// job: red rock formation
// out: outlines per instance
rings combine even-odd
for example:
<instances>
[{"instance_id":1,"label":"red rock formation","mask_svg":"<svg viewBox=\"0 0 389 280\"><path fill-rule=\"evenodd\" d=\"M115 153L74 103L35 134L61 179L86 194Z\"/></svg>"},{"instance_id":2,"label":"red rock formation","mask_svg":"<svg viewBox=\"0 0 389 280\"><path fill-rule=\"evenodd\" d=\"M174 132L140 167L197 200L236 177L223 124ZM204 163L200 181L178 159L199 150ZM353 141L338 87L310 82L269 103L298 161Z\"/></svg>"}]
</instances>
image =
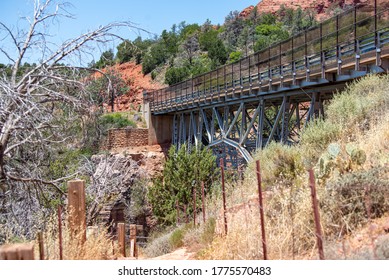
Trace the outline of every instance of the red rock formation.
<instances>
[{"instance_id":1,"label":"red rock formation","mask_svg":"<svg viewBox=\"0 0 389 280\"><path fill-rule=\"evenodd\" d=\"M119 97L115 98L114 105L114 112L121 111L138 110L140 106L143 102L143 90L150 91L162 88L165 85L158 84L152 80L150 74L146 75L142 73L142 64L136 64L133 62L126 62L128 63L118 64L109 68L119 74L129 88L129 91L125 94ZM106 104L104 107L109 111L111 110L111 107ZM102 75L98 73L95 73L95 78ZM102 71L106 71L106 69Z\"/></svg>"},{"instance_id":2,"label":"red rock formation","mask_svg":"<svg viewBox=\"0 0 389 280\"><path fill-rule=\"evenodd\" d=\"M248 7L243 10L239 15L239 17L245 18L249 16L252 11L253 11L255 7L252 5Z\"/></svg>"},{"instance_id":3,"label":"red rock formation","mask_svg":"<svg viewBox=\"0 0 389 280\"><path fill-rule=\"evenodd\" d=\"M296 9L300 6L303 10L310 9L314 9L318 14L317 19L323 19L328 8L338 6L342 8L346 5L353 5L363 3L372 2L372 0L311 0L263 0L257 4L258 12L261 13L276 13L283 6L287 8L292 8ZM241 15L244 16L248 15L255 7L251 6L242 11Z\"/></svg>"}]
</instances>

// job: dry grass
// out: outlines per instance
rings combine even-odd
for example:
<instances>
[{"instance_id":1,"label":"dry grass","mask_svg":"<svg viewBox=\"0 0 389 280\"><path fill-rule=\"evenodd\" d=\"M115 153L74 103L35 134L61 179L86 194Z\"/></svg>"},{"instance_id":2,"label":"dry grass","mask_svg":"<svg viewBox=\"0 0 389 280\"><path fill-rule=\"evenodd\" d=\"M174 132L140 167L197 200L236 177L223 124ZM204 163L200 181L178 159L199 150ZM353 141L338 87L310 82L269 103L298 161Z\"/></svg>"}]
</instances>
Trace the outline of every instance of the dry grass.
<instances>
[{"instance_id":1,"label":"dry grass","mask_svg":"<svg viewBox=\"0 0 389 280\"><path fill-rule=\"evenodd\" d=\"M63 243L63 260L104 260L117 259L119 256L119 250L117 242L112 242L111 237L106 233L108 232L106 228L101 228L89 233L87 230L87 239L85 243L81 242L82 238L81 229L78 234L73 234L69 228L68 223L64 222L62 229ZM59 243L59 235L56 217L53 217L49 222L47 227L43 234L45 259L52 260L60 260ZM39 256L39 247L36 239L35 244L36 256Z\"/></svg>"},{"instance_id":2,"label":"dry grass","mask_svg":"<svg viewBox=\"0 0 389 280\"><path fill-rule=\"evenodd\" d=\"M264 196L265 223L269 259L308 259L317 258L315 229L307 170L308 168L317 166L317 160L332 141L342 146L351 143L366 153L367 161L361 166L343 169L341 173L333 171L328 179L317 181L317 193L320 204L321 223L326 244L338 242L347 235L352 234L370 222L367 212L366 199L371 200L371 218L378 218L389 211L389 112L389 76L371 76L349 86L344 93L337 95L327 109L327 119L314 121L304 132L300 144L293 147L287 147L280 144L272 144L257 154L255 158L261 160L261 172L265 191ZM220 199L212 204L218 211L212 210L219 217L216 231L220 234L200 256L205 259L262 259L261 235L259 221L258 204L252 204L258 194L254 161L248 165L244 181L227 186L227 206L230 210L228 216L228 235L223 237L223 222L220 218L222 206ZM379 240L381 253L378 258L386 258L388 238L384 236ZM348 257L364 259L372 257L361 250ZM366 185L371 189L373 195L366 195ZM343 258L339 254L333 258ZM332 247L328 245L329 255Z\"/></svg>"}]
</instances>

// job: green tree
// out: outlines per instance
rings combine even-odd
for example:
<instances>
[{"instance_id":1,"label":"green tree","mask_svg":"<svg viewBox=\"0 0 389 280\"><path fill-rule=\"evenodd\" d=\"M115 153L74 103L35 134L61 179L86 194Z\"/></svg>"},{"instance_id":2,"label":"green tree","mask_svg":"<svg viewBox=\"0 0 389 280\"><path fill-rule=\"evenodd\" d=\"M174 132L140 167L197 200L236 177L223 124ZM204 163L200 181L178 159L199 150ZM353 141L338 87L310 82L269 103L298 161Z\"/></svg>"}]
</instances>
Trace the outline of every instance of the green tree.
<instances>
[{"instance_id":1,"label":"green tree","mask_svg":"<svg viewBox=\"0 0 389 280\"><path fill-rule=\"evenodd\" d=\"M217 67L225 64L227 60L228 56L227 50L222 40L218 39L210 48L208 51L208 55L209 57L212 61L212 69L216 69Z\"/></svg>"},{"instance_id":2,"label":"green tree","mask_svg":"<svg viewBox=\"0 0 389 280\"><path fill-rule=\"evenodd\" d=\"M237 51L235 52L231 52L229 56L229 62L232 63L240 60L243 56L242 52L241 51Z\"/></svg>"},{"instance_id":3,"label":"green tree","mask_svg":"<svg viewBox=\"0 0 389 280\"><path fill-rule=\"evenodd\" d=\"M117 46L117 52L116 57L119 63L124 63L130 61L137 56L136 55L136 54L138 51L136 47L132 42L128 40L125 40Z\"/></svg>"},{"instance_id":4,"label":"green tree","mask_svg":"<svg viewBox=\"0 0 389 280\"><path fill-rule=\"evenodd\" d=\"M108 49L110 50L103 52L101 56L100 55L100 59L96 62L95 67L99 69L102 69L108 66L112 66L114 63L114 54L112 49Z\"/></svg>"},{"instance_id":5,"label":"green tree","mask_svg":"<svg viewBox=\"0 0 389 280\"><path fill-rule=\"evenodd\" d=\"M189 76L189 74L188 67L171 67L167 69L165 76L165 83L169 85L172 85L180 82L188 78Z\"/></svg>"},{"instance_id":6,"label":"green tree","mask_svg":"<svg viewBox=\"0 0 389 280\"><path fill-rule=\"evenodd\" d=\"M147 74L154 70L156 67L166 62L168 58L169 55L168 55L166 47L163 41L159 41L151 46L148 52L143 56L142 70L144 74Z\"/></svg>"},{"instance_id":7,"label":"green tree","mask_svg":"<svg viewBox=\"0 0 389 280\"><path fill-rule=\"evenodd\" d=\"M261 24L257 26L255 30L257 38L256 42L254 46L254 51L258 51L267 47L274 43L285 40L289 37L289 32L283 28L282 24L279 23L275 25L265 24Z\"/></svg>"},{"instance_id":8,"label":"green tree","mask_svg":"<svg viewBox=\"0 0 389 280\"><path fill-rule=\"evenodd\" d=\"M198 200L196 201L200 206L201 196L201 182L203 181L207 187L206 191L210 191L211 182L217 173L216 164L216 158L209 149L205 148L193 149L191 153L187 153L187 145L182 145L176 152L176 147L172 146L169 151L168 158L164 165L163 175L155 180L153 184L149 189L148 197L153 209L154 215L158 218L160 222L167 225L175 222L176 218L176 202L180 205L186 205L189 213L193 211L192 207L193 203L193 191L196 191Z\"/></svg>"},{"instance_id":9,"label":"green tree","mask_svg":"<svg viewBox=\"0 0 389 280\"><path fill-rule=\"evenodd\" d=\"M97 106L101 106L105 103L111 106L113 112L114 99L119 96L126 94L130 90L126 83L122 78L120 74L115 71L110 69L103 75L95 79L91 80L88 85L88 89L91 94L92 99Z\"/></svg>"}]
</instances>

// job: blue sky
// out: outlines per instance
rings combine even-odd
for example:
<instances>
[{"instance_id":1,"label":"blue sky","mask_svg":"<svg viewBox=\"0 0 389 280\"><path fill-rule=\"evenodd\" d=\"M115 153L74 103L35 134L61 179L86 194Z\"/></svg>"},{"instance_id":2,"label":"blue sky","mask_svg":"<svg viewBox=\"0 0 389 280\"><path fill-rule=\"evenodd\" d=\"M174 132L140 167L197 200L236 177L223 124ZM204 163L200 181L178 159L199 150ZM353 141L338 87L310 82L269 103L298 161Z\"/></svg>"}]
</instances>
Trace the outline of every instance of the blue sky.
<instances>
[{"instance_id":1,"label":"blue sky","mask_svg":"<svg viewBox=\"0 0 389 280\"><path fill-rule=\"evenodd\" d=\"M120 21L129 20L135 23L140 27L158 35L165 29L169 30L174 23L179 23L183 21L202 24L209 18L213 24L223 23L226 15L233 10L242 10L246 7L257 4L259 0L193 0L189 1L169 0L162 1L152 0L111 0L107 1L91 0L67 0L73 5L68 9L75 17L75 19L62 19L59 24L51 28L51 33L55 36L51 39L56 42L60 42L66 39L74 37L84 32L113 21ZM21 24L21 17L31 14L33 6L33 0L0 0L0 21L7 24L8 26L15 27L17 23ZM135 39L138 35L136 32L128 30L120 35L126 38ZM0 54L0 63L8 63L4 56ZM114 45L105 48L114 48ZM143 37L148 36L144 33Z\"/></svg>"}]
</instances>

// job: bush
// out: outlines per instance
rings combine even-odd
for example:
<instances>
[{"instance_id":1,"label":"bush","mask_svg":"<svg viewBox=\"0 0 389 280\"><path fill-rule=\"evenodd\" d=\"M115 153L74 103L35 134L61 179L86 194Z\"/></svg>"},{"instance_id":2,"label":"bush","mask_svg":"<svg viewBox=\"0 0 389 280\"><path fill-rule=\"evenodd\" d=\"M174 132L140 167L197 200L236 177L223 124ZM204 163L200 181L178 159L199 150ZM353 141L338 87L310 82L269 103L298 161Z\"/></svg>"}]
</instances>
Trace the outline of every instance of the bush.
<instances>
[{"instance_id":1,"label":"bush","mask_svg":"<svg viewBox=\"0 0 389 280\"><path fill-rule=\"evenodd\" d=\"M327 182L324 192L321 199L322 203L321 207L328 222L326 230L329 234L337 233L341 230L343 234L351 232L360 226L368 223L368 205L370 205L370 218L380 218L385 212L389 211L389 186L388 171L383 167L376 167L366 171L362 170L349 173L333 178Z\"/></svg>"},{"instance_id":2,"label":"bush","mask_svg":"<svg viewBox=\"0 0 389 280\"><path fill-rule=\"evenodd\" d=\"M229 56L229 62L231 63L239 61L243 56L242 52L240 51L234 51L236 52L231 52Z\"/></svg>"},{"instance_id":3,"label":"bush","mask_svg":"<svg viewBox=\"0 0 389 280\"><path fill-rule=\"evenodd\" d=\"M183 228L179 228L175 230L174 230L170 236L170 242L173 249L176 249L184 245L183 240L185 232Z\"/></svg>"},{"instance_id":4,"label":"bush","mask_svg":"<svg viewBox=\"0 0 389 280\"><path fill-rule=\"evenodd\" d=\"M167 160L164 165L163 176L154 180L153 185L149 188L148 197L153 209L154 215L158 218L159 222L166 225L173 224L176 220L177 211L176 210L176 203L183 205L188 205L187 210L187 214L191 214L193 206L192 200L193 196L193 190L197 191L197 199L196 203L200 206L201 202L201 182L205 183L207 194L210 190L212 182L217 173L215 156L213 155L212 151L206 148L195 148L189 153L186 146L182 145L177 152L175 145L170 148Z\"/></svg>"},{"instance_id":5,"label":"bush","mask_svg":"<svg viewBox=\"0 0 389 280\"><path fill-rule=\"evenodd\" d=\"M185 79L189 77L188 67L171 67L167 69L165 76L165 83L169 85L172 85L180 82L185 80Z\"/></svg>"},{"instance_id":6,"label":"bush","mask_svg":"<svg viewBox=\"0 0 389 280\"><path fill-rule=\"evenodd\" d=\"M146 248L144 252L148 257L155 257L170 253L173 250L170 239L171 233L166 233L156 238L149 243L148 243Z\"/></svg>"},{"instance_id":7,"label":"bush","mask_svg":"<svg viewBox=\"0 0 389 280\"><path fill-rule=\"evenodd\" d=\"M136 124L131 120L130 120L122 114L117 112L118 113L110 113L102 115L99 119L99 123L103 128L105 131L109 129L118 128L132 127L136 127Z\"/></svg>"},{"instance_id":8,"label":"bush","mask_svg":"<svg viewBox=\"0 0 389 280\"><path fill-rule=\"evenodd\" d=\"M272 142L266 149L259 151L254 157L255 159L259 159L261 164L261 170L263 182L267 185L271 185L277 182L283 182L290 184L300 178L301 174L304 174L305 169L299 149L297 147L293 147L280 144L281 143ZM246 176L247 177L255 178L256 169L254 160L253 162L249 164Z\"/></svg>"}]
</instances>

